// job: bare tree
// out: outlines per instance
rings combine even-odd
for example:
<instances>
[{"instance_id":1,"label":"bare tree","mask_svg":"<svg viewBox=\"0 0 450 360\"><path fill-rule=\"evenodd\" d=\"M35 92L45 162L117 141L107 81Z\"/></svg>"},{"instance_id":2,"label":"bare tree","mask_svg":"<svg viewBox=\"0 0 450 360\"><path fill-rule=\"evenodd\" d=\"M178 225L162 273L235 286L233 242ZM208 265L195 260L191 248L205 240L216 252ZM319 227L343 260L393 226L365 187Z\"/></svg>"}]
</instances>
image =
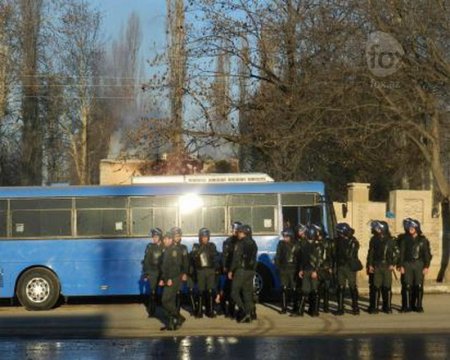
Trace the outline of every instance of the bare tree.
<instances>
[{"instance_id":1,"label":"bare tree","mask_svg":"<svg viewBox=\"0 0 450 360\"><path fill-rule=\"evenodd\" d=\"M38 91L39 87L38 68L41 51L39 44L39 39L41 27L41 20L43 0L19 0L18 4L21 16L20 23L20 38L22 65L22 83L23 89L22 112L22 120L23 124L22 135L22 182L24 185L41 184L42 178L42 132L41 119L39 115L39 95Z\"/></svg>"}]
</instances>

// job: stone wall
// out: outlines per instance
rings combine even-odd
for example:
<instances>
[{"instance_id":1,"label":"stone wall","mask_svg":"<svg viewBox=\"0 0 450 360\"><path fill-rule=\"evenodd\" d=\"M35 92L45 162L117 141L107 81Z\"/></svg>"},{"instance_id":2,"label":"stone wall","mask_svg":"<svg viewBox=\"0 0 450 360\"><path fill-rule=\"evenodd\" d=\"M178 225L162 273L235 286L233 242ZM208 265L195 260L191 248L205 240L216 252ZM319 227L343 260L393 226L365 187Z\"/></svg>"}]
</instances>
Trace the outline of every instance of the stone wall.
<instances>
[{"instance_id":1,"label":"stone wall","mask_svg":"<svg viewBox=\"0 0 450 360\"><path fill-rule=\"evenodd\" d=\"M364 183L350 183L348 186L348 203L334 203L337 220L339 222L348 222L355 230L355 235L360 242L361 246L359 256L365 266L368 249L369 240L371 236L370 229L370 220L384 220L389 224L392 234L397 235L404 232L402 222L404 218L409 217L417 219L421 222L423 231L430 241L433 258L427 279L432 281L436 279L439 270L442 253L442 232L441 219L438 214L435 218L432 215L432 195L431 191L414 190L396 190L390 192L389 203L369 201L369 196L370 184ZM359 274L359 283L364 286L367 284L367 276L363 270ZM343 206L347 208L347 213L344 215ZM446 281L448 281L450 277L447 270Z\"/></svg>"}]
</instances>

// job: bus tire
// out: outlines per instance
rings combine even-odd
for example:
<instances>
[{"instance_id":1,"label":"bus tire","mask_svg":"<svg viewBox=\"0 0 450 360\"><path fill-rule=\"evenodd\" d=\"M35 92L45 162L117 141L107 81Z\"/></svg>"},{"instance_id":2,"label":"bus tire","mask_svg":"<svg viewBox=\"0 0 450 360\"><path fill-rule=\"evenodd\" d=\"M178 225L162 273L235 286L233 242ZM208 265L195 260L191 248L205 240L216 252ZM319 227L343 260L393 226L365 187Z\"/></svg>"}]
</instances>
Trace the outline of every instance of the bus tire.
<instances>
[{"instance_id":1,"label":"bus tire","mask_svg":"<svg viewBox=\"0 0 450 360\"><path fill-rule=\"evenodd\" d=\"M254 281L255 285L256 294L259 301L265 301L269 300L272 294L273 282L271 273L269 269L265 266L261 264L258 264Z\"/></svg>"},{"instance_id":2,"label":"bus tire","mask_svg":"<svg viewBox=\"0 0 450 360\"><path fill-rule=\"evenodd\" d=\"M48 310L54 308L60 297L60 285L58 279L54 273L47 269L43 268L32 268L22 274L19 279L16 290L16 294L20 304L28 310Z\"/></svg>"}]
</instances>

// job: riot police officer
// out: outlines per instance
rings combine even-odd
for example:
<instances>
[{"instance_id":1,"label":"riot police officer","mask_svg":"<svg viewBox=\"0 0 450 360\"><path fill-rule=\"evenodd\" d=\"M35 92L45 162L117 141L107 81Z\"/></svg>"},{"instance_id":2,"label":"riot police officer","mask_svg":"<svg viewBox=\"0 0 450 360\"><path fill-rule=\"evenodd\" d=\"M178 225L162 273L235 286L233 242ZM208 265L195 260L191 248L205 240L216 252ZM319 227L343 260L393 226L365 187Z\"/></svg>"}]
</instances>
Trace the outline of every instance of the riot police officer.
<instances>
[{"instance_id":1,"label":"riot police officer","mask_svg":"<svg viewBox=\"0 0 450 360\"><path fill-rule=\"evenodd\" d=\"M371 226L373 235L369 243L369 248L367 258L367 265L369 273L373 273L373 279L374 293L369 306L369 313L374 314L378 312L380 292L383 300L383 312L388 313L392 313L391 301L392 297L391 287L392 285L392 273L397 260L396 257L397 252L396 243L390 234L387 222L375 220L371 222Z\"/></svg>"},{"instance_id":2,"label":"riot police officer","mask_svg":"<svg viewBox=\"0 0 450 360\"><path fill-rule=\"evenodd\" d=\"M318 238L319 236L316 227L311 225L307 225L306 234L306 239L301 246L300 252L299 271L298 275L302 280L301 294L299 308L299 315L303 316L305 306L306 298L309 298L309 312L311 316L319 316L319 297L318 293L319 279L318 271L319 272L323 250L322 245Z\"/></svg>"},{"instance_id":3,"label":"riot police officer","mask_svg":"<svg viewBox=\"0 0 450 360\"><path fill-rule=\"evenodd\" d=\"M181 264L181 270L182 272L180 285L177 294L177 306L179 310L181 307L181 292L183 287L183 283L187 283L187 286L189 290L189 298L191 299L192 313L193 315L195 312L195 304L193 304L193 293L194 283L191 277L187 278L192 269L188 250L186 246L181 243L182 237L182 232L181 228L177 227L173 227L170 231L172 235L174 241L174 245L180 250L179 253Z\"/></svg>"},{"instance_id":4,"label":"riot police officer","mask_svg":"<svg viewBox=\"0 0 450 360\"><path fill-rule=\"evenodd\" d=\"M397 269L400 273L401 287L401 308L400 312L409 312L411 307L410 306L410 298L409 293L406 288L405 278L405 274L401 270L400 256L398 257L399 261L396 265ZM403 225L404 233L398 235L397 240L397 248L401 250L402 246L403 240L407 237L409 229L409 222L414 220L410 218L406 218L402 221Z\"/></svg>"},{"instance_id":5,"label":"riot police officer","mask_svg":"<svg viewBox=\"0 0 450 360\"><path fill-rule=\"evenodd\" d=\"M297 300L296 302L297 286L298 260L299 252L299 243L295 239L294 233L290 228L282 230L282 239L278 244L274 261L279 272L282 289L282 304L280 313L284 315L287 311L288 296L292 298L294 304L293 309L294 313L299 310L294 308L299 305Z\"/></svg>"},{"instance_id":6,"label":"riot police officer","mask_svg":"<svg viewBox=\"0 0 450 360\"><path fill-rule=\"evenodd\" d=\"M215 297L214 290L216 286L217 253L215 244L210 242L210 231L206 228L201 228L199 231L199 243L193 245L191 254L197 278L198 293L197 296L197 309L196 317L203 317L203 302L205 305L207 317L214 317L214 305Z\"/></svg>"},{"instance_id":7,"label":"riot police officer","mask_svg":"<svg viewBox=\"0 0 450 360\"><path fill-rule=\"evenodd\" d=\"M182 325L185 319L180 313L177 304L177 293L179 292L182 273L182 263L181 248L175 245L172 232L167 232L163 238L164 250L162 257L160 286L163 286L162 305L166 312L168 319L168 323L165 329L170 330L176 330Z\"/></svg>"},{"instance_id":8,"label":"riot police officer","mask_svg":"<svg viewBox=\"0 0 450 360\"><path fill-rule=\"evenodd\" d=\"M143 269L144 279L149 282L149 295L145 302L148 314L149 317L153 317L155 313L156 309L158 285L160 276L161 257L163 252L162 237L162 230L158 228L153 228L150 233L153 241L147 245L143 262Z\"/></svg>"},{"instance_id":9,"label":"riot police officer","mask_svg":"<svg viewBox=\"0 0 450 360\"><path fill-rule=\"evenodd\" d=\"M400 255L401 273L404 274L405 286L405 296L410 299L410 307L405 310L409 311L411 310L419 312L423 312L423 288L424 278L428 271L432 257L430 249L430 245L428 240L422 233L419 221L411 219L407 222L406 226L408 230L408 234L404 238L401 244Z\"/></svg>"},{"instance_id":10,"label":"riot police officer","mask_svg":"<svg viewBox=\"0 0 450 360\"><path fill-rule=\"evenodd\" d=\"M242 225L238 227L238 238L233 255L232 261L228 275L229 279L233 281L231 295L241 314L241 316L237 317L238 322L244 322L249 323L253 319L252 314L254 311L255 306L253 296L253 280L256 272L257 260L257 246L252 237L252 231L250 225Z\"/></svg>"},{"instance_id":11,"label":"riot police officer","mask_svg":"<svg viewBox=\"0 0 450 360\"><path fill-rule=\"evenodd\" d=\"M321 242L322 248L322 253L320 265L319 270L319 291L323 299L323 311L328 314L329 310L330 289L335 266L335 245L333 240L328 237L322 224L312 224L316 228L318 240Z\"/></svg>"},{"instance_id":12,"label":"riot police officer","mask_svg":"<svg viewBox=\"0 0 450 360\"><path fill-rule=\"evenodd\" d=\"M296 240L301 243L302 241L306 240L306 231L307 227L303 224L299 223L295 228L295 232Z\"/></svg>"},{"instance_id":13,"label":"riot police officer","mask_svg":"<svg viewBox=\"0 0 450 360\"><path fill-rule=\"evenodd\" d=\"M357 271L362 270L362 265L358 258L359 244L358 240L354 236L354 230L346 223L340 223L336 225L337 234L336 247L337 278L338 282L337 296L338 304L337 315L344 315L344 296L346 283L348 282L352 303L352 313L355 315L359 315L358 292L356 280Z\"/></svg>"},{"instance_id":14,"label":"riot police officer","mask_svg":"<svg viewBox=\"0 0 450 360\"><path fill-rule=\"evenodd\" d=\"M222 247L222 251L223 273L225 274L225 278L223 286L223 294L222 305L223 311L226 317L234 318L235 314L234 315L235 306L234 302L231 296L232 280L228 278L228 273L230 269L232 261L234 249L238 239L237 235L238 235L237 231L239 227L243 224L238 221L232 222L232 235L226 239L223 243Z\"/></svg>"}]
</instances>

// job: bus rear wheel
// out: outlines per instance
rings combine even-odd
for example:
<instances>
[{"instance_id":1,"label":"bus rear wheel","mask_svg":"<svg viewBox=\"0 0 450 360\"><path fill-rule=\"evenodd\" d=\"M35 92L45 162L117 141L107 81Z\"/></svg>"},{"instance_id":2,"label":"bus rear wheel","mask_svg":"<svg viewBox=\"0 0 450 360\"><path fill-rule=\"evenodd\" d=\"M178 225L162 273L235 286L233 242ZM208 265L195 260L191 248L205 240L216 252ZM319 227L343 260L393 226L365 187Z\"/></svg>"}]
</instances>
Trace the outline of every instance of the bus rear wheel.
<instances>
[{"instance_id":1,"label":"bus rear wheel","mask_svg":"<svg viewBox=\"0 0 450 360\"><path fill-rule=\"evenodd\" d=\"M20 304L28 310L48 310L53 308L56 304L60 296L60 285L56 276L50 271L44 268L35 268L26 271L20 278L17 285L16 294Z\"/></svg>"}]
</instances>

